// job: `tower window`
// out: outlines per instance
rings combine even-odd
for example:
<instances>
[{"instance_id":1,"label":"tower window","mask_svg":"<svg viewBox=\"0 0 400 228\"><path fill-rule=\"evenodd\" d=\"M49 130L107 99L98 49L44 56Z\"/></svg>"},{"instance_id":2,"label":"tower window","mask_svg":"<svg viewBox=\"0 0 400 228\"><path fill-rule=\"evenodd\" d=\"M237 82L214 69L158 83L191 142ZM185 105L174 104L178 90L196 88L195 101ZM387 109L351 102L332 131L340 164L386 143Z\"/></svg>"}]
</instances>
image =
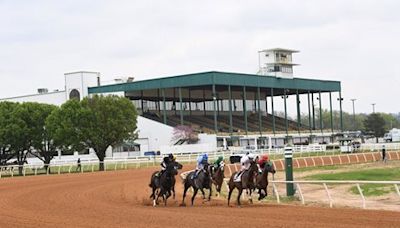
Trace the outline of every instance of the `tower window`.
<instances>
[{"instance_id":1,"label":"tower window","mask_svg":"<svg viewBox=\"0 0 400 228\"><path fill-rule=\"evenodd\" d=\"M69 95L69 99L76 99L80 100L80 92L76 89L72 89Z\"/></svg>"}]
</instances>

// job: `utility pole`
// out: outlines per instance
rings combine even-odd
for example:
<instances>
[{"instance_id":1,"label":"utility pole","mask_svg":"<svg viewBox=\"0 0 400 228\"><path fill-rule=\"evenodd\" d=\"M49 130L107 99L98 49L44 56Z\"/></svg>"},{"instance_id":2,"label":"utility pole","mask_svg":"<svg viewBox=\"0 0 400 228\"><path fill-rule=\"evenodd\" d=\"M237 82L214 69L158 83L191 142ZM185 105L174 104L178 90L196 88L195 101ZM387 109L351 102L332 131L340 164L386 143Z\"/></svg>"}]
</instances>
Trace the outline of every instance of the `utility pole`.
<instances>
[{"instance_id":1,"label":"utility pole","mask_svg":"<svg viewBox=\"0 0 400 228\"><path fill-rule=\"evenodd\" d=\"M355 113L355 107L354 102L358 99L349 99L352 101L353 111L353 130L356 130Z\"/></svg>"},{"instance_id":2,"label":"utility pole","mask_svg":"<svg viewBox=\"0 0 400 228\"><path fill-rule=\"evenodd\" d=\"M373 103L371 104L373 109L373 113L375 113L375 107L376 103Z\"/></svg>"}]
</instances>

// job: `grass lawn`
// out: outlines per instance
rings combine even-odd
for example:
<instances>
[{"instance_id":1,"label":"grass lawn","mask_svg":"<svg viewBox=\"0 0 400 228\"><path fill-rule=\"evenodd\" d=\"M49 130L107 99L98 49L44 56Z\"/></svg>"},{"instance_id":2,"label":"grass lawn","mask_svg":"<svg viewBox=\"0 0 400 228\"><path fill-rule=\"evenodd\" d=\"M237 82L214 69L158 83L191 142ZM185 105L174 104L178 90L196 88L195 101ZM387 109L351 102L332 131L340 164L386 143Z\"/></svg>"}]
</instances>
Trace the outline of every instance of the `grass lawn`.
<instances>
[{"instance_id":1,"label":"grass lawn","mask_svg":"<svg viewBox=\"0 0 400 228\"><path fill-rule=\"evenodd\" d=\"M354 180L377 181L396 181L400 180L400 167L395 167L393 168L367 169L363 169L354 171L341 172L333 173L317 174L311 175L306 177L307 180ZM394 191L394 185L369 184L364 184L360 186L365 196L378 196L386 194ZM350 191L355 194L359 194L356 186L350 188Z\"/></svg>"}]
</instances>

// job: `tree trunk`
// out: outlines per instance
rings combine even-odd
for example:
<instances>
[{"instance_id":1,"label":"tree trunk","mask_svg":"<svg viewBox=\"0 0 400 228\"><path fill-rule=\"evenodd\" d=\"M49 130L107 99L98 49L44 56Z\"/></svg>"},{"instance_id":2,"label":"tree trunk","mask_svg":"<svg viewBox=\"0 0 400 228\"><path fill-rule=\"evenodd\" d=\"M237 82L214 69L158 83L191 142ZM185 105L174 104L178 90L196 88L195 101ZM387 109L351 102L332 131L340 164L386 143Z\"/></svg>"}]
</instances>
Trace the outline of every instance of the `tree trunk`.
<instances>
[{"instance_id":1,"label":"tree trunk","mask_svg":"<svg viewBox=\"0 0 400 228\"><path fill-rule=\"evenodd\" d=\"M21 165L21 162L18 162L18 171L20 176L24 175L23 174L23 162Z\"/></svg>"},{"instance_id":2,"label":"tree trunk","mask_svg":"<svg viewBox=\"0 0 400 228\"><path fill-rule=\"evenodd\" d=\"M380 138L376 137L376 143L378 143L379 139Z\"/></svg>"},{"instance_id":3,"label":"tree trunk","mask_svg":"<svg viewBox=\"0 0 400 228\"><path fill-rule=\"evenodd\" d=\"M51 168L49 166L50 162L52 158L50 157L45 156L44 166L46 173L48 169L48 173L50 174L51 172Z\"/></svg>"},{"instance_id":4,"label":"tree trunk","mask_svg":"<svg viewBox=\"0 0 400 228\"><path fill-rule=\"evenodd\" d=\"M104 171L104 166L105 150L96 150L96 154L99 160L99 171Z\"/></svg>"}]
</instances>

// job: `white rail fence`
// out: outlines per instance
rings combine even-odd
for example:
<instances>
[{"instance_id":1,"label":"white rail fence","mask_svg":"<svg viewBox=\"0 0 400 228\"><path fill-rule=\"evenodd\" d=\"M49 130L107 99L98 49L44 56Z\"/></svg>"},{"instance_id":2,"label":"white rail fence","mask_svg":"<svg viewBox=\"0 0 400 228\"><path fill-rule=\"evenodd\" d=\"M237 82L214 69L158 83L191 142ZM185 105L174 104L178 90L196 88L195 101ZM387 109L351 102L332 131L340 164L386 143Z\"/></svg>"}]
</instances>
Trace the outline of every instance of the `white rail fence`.
<instances>
[{"instance_id":1,"label":"white rail fence","mask_svg":"<svg viewBox=\"0 0 400 228\"><path fill-rule=\"evenodd\" d=\"M390 185L393 185L398 196L400 201L400 191L399 189L400 181L349 181L345 180L339 181L327 180L305 181L279 181L273 180L268 182L272 185L273 190L273 194L275 197L277 203L280 204L281 202L281 197L278 190L277 184L286 184L290 183L295 186L296 192L302 203L304 206L306 203L306 199L302 191L301 185L309 184L313 184L322 185L324 188L329 205L332 209L334 200L330 191L328 185L339 185L337 184L346 185L351 185L356 186L359 194L362 208L366 210L366 198L361 187L362 184ZM226 178L224 179L226 190L229 191L228 183L230 178Z\"/></svg>"},{"instance_id":2,"label":"white rail fence","mask_svg":"<svg viewBox=\"0 0 400 228\"><path fill-rule=\"evenodd\" d=\"M159 155L155 156L138 156L126 158L108 158L103 162L105 170L112 170L134 168L154 166L158 165L161 161L163 156ZM340 154L338 151L327 151L325 145L321 145L320 147L315 147L310 151L311 147L297 146L294 147L294 157L307 157ZM76 160L61 160L53 159L45 172L49 173L50 171L59 173L74 172L74 167L78 167ZM85 158L81 160L81 167L80 171L95 171L99 163L98 159L94 158ZM245 153L245 150L235 150L231 151L216 151L209 154L209 161L216 160L219 156L223 156L227 160L232 155ZM39 170L43 170L44 164L35 162L35 164L24 164L22 167L22 174L26 175L27 173L37 175ZM202 153L175 153L179 162L186 163L191 163L197 161L197 156ZM281 159L283 155L283 149L267 150L256 150L251 152L255 154L269 154L272 160ZM0 166L0 177L7 175L14 176L18 170L19 165L8 165L6 166ZM365 152L375 152L381 150L383 144L363 144L362 147ZM400 150L400 143L386 143L385 148L389 151ZM349 158L352 154L346 154ZM237 167L235 165L235 171L237 171ZM391 159L390 154L389 155L389 159ZM366 161L365 155L364 160ZM323 158L322 161L324 163Z\"/></svg>"}]
</instances>

